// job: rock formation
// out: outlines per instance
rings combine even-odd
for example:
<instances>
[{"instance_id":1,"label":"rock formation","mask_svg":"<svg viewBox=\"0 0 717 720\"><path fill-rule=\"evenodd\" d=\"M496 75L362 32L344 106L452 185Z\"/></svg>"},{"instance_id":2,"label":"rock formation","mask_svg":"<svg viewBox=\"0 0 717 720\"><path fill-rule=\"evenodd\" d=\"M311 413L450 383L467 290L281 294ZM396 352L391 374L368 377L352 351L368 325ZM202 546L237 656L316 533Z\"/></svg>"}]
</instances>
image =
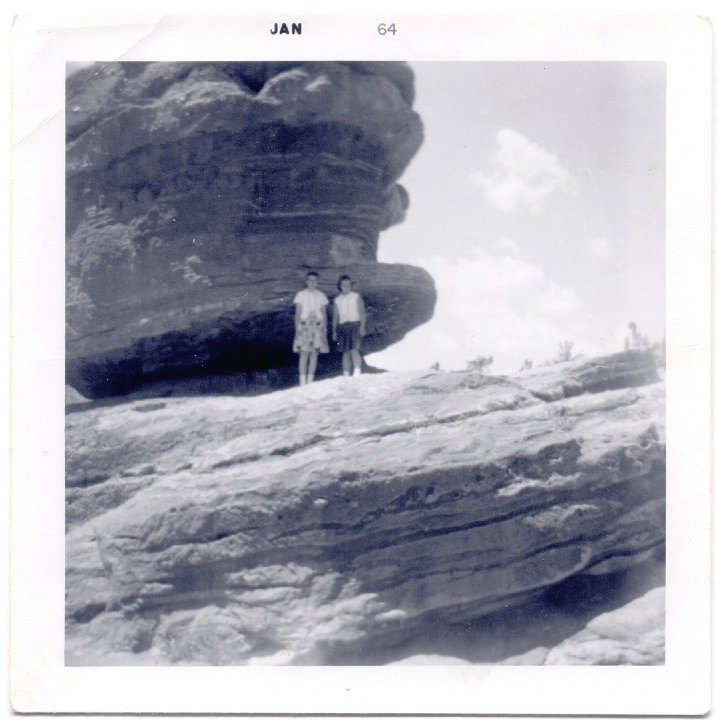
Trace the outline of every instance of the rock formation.
<instances>
[{"instance_id":1,"label":"rock formation","mask_svg":"<svg viewBox=\"0 0 717 720\"><path fill-rule=\"evenodd\" d=\"M422 125L413 105L413 74L404 63L127 63L96 64L71 74L67 82L66 220L67 383L89 398L113 396L169 380L171 388L200 377L232 377L236 388L285 385L295 357L291 353L293 298L309 268L321 272L323 291L334 294L336 278L345 271L354 277L366 301L369 318L366 352L385 348L431 316L435 299L434 285L425 271L409 266L376 263L378 232L404 218L409 196L396 181L422 142ZM339 362L335 356L321 364L325 373Z\"/></svg>"},{"instance_id":2,"label":"rock formation","mask_svg":"<svg viewBox=\"0 0 717 720\"><path fill-rule=\"evenodd\" d=\"M473 372L384 374L335 379L255 397L212 397L133 401L107 408L86 404L67 415L66 650L69 664L146 664L355 663L379 649L399 646L433 628L520 607L581 577L599 582L658 559L664 548L665 447L664 390L649 354L633 351L611 357L566 363L511 377L486 376Z\"/></svg>"}]
</instances>

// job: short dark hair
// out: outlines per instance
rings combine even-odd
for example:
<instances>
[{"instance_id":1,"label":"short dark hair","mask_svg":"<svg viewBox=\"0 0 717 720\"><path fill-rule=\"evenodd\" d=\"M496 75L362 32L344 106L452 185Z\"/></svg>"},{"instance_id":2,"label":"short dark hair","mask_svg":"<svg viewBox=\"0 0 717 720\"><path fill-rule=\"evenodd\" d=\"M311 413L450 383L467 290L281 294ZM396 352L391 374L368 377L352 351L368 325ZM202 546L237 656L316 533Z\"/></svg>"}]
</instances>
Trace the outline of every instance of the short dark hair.
<instances>
[{"instance_id":1,"label":"short dark hair","mask_svg":"<svg viewBox=\"0 0 717 720\"><path fill-rule=\"evenodd\" d=\"M339 276L339 278L337 283L337 287L340 291L341 289L341 283L345 280L347 280L352 283L353 282L350 276L346 274Z\"/></svg>"},{"instance_id":2,"label":"short dark hair","mask_svg":"<svg viewBox=\"0 0 717 720\"><path fill-rule=\"evenodd\" d=\"M306 274L306 278L312 277L312 276L317 278L317 280L319 276L317 272L315 271L310 271Z\"/></svg>"}]
</instances>

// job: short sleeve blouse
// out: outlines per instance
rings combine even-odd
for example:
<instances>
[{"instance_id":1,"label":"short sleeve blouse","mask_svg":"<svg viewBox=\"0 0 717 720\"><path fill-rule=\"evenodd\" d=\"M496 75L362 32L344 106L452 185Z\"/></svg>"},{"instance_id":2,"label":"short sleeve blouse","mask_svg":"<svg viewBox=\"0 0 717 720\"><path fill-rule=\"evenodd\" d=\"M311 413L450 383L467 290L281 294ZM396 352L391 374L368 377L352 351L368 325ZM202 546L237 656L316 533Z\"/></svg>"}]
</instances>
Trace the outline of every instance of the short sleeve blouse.
<instances>
[{"instance_id":1,"label":"short sleeve blouse","mask_svg":"<svg viewBox=\"0 0 717 720\"><path fill-rule=\"evenodd\" d=\"M307 319L313 315L319 315L322 307L328 305L328 299L322 291L318 290L310 290L306 288L297 293L293 300L294 304L299 304L301 307L301 314L300 319Z\"/></svg>"}]
</instances>

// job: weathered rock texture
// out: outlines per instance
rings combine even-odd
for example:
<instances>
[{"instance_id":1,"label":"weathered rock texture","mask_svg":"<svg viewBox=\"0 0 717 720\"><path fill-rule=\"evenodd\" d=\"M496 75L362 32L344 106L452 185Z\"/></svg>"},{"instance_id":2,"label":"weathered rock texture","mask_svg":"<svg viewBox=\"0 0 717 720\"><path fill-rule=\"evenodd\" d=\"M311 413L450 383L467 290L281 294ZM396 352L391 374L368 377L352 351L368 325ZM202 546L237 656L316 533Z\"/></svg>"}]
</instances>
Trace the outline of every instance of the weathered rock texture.
<instances>
[{"instance_id":1,"label":"weathered rock texture","mask_svg":"<svg viewBox=\"0 0 717 720\"><path fill-rule=\"evenodd\" d=\"M67 415L67 520L66 559L67 661L72 664L119 663L355 663L366 648L401 642L441 623L461 621L519 605L573 577L601 577L643 562L664 548L664 388L648 355L635 352L588 362L576 362L512 378L483 376L469 372L389 374L334 379L258 397L173 398L78 411ZM590 392L588 385L566 397L559 390L572 378L593 377L597 365L610 389ZM610 372L630 364L630 387L611 382Z\"/></svg>"},{"instance_id":2,"label":"weathered rock texture","mask_svg":"<svg viewBox=\"0 0 717 720\"><path fill-rule=\"evenodd\" d=\"M508 665L650 665L663 664L665 657L665 587L655 587L643 595L614 610L600 614L592 619L581 629L551 648L540 646L519 655L506 658L499 664ZM417 654L389 663L396 665L468 665L475 664L465 658L435 654Z\"/></svg>"},{"instance_id":3,"label":"weathered rock texture","mask_svg":"<svg viewBox=\"0 0 717 720\"><path fill-rule=\"evenodd\" d=\"M598 616L582 630L549 651L543 663L547 665L597 665L617 665L621 664L640 665L663 664L665 659L665 588L661 587L652 590L642 597L615 611Z\"/></svg>"},{"instance_id":4,"label":"weathered rock texture","mask_svg":"<svg viewBox=\"0 0 717 720\"><path fill-rule=\"evenodd\" d=\"M553 648L538 647L520 656L506 659L503 664L546 665L651 665L665 663L665 587L657 587L621 608L600 615L589 622L584 629L572 635Z\"/></svg>"},{"instance_id":5,"label":"weathered rock texture","mask_svg":"<svg viewBox=\"0 0 717 720\"><path fill-rule=\"evenodd\" d=\"M67 276L67 382L87 397L112 396L167 379L180 383L188 378L246 374L236 385L263 383L275 387L287 383L285 368L295 362L291 352L293 296L303 285L308 268L322 273L322 289L333 294L338 276L345 271L354 277L367 303L369 320L365 352L382 349L431 316L435 299L434 285L425 271L409 266L376 263L378 232L404 219L409 196L396 181L422 142L422 124L413 109L413 73L404 63L134 63L97 64L70 75L67 84L67 186L66 190ZM330 371L339 358L322 362L322 371Z\"/></svg>"}]
</instances>

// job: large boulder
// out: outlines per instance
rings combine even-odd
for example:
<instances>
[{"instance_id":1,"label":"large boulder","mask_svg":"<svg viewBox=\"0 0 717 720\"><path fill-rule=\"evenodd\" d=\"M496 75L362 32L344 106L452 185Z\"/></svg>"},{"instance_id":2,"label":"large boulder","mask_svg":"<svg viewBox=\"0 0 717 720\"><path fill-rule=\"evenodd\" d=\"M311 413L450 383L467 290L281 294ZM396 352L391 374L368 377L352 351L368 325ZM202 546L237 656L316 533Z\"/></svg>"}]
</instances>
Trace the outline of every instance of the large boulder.
<instances>
[{"instance_id":1,"label":"large boulder","mask_svg":"<svg viewBox=\"0 0 717 720\"><path fill-rule=\"evenodd\" d=\"M321 272L321 289L333 295L339 274L352 274L366 301L369 318L365 352L383 349L432 316L436 292L429 274L416 267L376 263L379 231L404 219L409 195L396 181L422 142L422 121L412 109L414 75L404 63L132 63L94 64L70 75L67 82L66 221L67 245L67 383L89 398L117 395L154 383L210 376L245 376L237 385L252 383L256 372L271 386L287 384L285 369L295 362L291 352L293 299L309 268ZM325 373L335 368L339 359L334 356L320 366Z\"/></svg>"},{"instance_id":2,"label":"large boulder","mask_svg":"<svg viewBox=\"0 0 717 720\"><path fill-rule=\"evenodd\" d=\"M599 580L658 559L665 546L665 469L664 388L646 354L631 353L636 372L624 373L627 359L599 361L601 368L619 367L623 382L588 384L564 397L557 391L572 377L590 377L596 361L577 361L513 377L489 377L472 372L383 374L334 379L256 397L167 398L76 410L67 416L67 517L66 560L67 661L72 664L133 663L324 663L353 657L381 645L406 642L436 628L520 606L574 578Z\"/></svg>"}]
</instances>

